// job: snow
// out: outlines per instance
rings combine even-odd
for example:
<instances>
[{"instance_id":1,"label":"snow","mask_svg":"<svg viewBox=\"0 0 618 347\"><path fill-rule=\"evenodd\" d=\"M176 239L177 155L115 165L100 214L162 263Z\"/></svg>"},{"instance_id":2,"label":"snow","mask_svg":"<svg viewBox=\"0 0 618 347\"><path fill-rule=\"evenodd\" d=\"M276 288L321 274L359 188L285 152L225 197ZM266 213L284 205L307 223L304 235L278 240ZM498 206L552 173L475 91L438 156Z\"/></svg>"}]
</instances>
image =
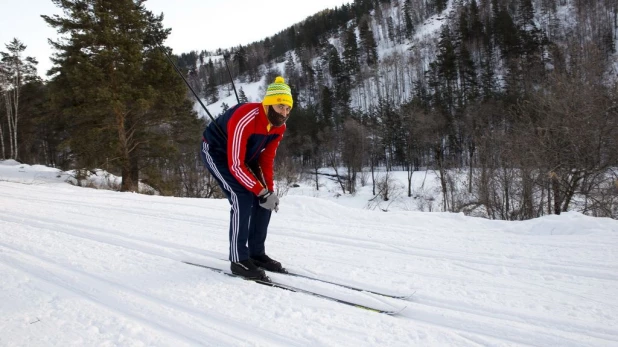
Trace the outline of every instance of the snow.
<instances>
[{"instance_id":1,"label":"snow","mask_svg":"<svg viewBox=\"0 0 618 347\"><path fill-rule=\"evenodd\" d=\"M273 289L181 263L185 260L227 269L229 203L225 200L164 197L76 187L67 183L68 175L58 170L8 161L0 162L0 346L197 346L379 346L608 346L618 344L618 258L618 221L569 213L520 222L494 221L450 213L368 210L324 198L291 193L282 198L280 212L273 216L267 242L268 253L296 272L367 289L401 295L414 294L409 300L390 299L303 279L274 274L271 278L288 284L382 308L403 309L399 316L388 316L302 294ZM347 199L365 199L362 194Z\"/></svg>"}]
</instances>

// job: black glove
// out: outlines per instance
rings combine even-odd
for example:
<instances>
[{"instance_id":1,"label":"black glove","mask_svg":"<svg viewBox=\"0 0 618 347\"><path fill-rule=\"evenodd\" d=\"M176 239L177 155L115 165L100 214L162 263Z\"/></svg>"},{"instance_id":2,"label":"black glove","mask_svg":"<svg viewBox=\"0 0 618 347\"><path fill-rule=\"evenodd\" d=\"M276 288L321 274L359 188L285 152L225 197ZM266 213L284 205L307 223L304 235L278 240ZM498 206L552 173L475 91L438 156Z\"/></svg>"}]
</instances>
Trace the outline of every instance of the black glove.
<instances>
[{"instance_id":1,"label":"black glove","mask_svg":"<svg viewBox=\"0 0 618 347\"><path fill-rule=\"evenodd\" d=\"M272 211L273 209L276 213L278 210L279 199L278 197L274 192L270 191L266 191L266 192L258 196L259 200L259 203L261 207Z\"/></svg>"}]
</instances>

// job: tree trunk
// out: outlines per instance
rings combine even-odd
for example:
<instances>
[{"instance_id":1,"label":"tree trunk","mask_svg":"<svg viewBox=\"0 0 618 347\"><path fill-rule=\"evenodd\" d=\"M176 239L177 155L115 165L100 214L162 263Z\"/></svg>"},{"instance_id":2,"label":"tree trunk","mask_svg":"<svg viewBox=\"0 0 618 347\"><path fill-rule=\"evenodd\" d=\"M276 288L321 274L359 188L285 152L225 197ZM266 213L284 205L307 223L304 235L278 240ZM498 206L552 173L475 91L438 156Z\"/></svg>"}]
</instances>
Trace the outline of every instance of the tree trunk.
<instances>
[{"instance_id":1,"label":"tree trunk","mask_svg":"<svg viewBox=\"0 0 618 347\"><path fill-rule=\"evenodd\" d=\"M503 172L504 186L504 198L505 202L503 215L502 218L504 220L510 220L509 216L510 212L510 191L509 186L510 180L508 176L507 168L502 168Z\"/></svg>"},{"instance_id":2,"label":"tree trunk","mask_svg":"<svg viewBox=\"0 0 618 347\"><path fill-rule=\"evenodd\" d=\"M568 186L564 194L564 199L561 210L563 212L567 212L571 201L576 192L580 182L585 175L581 172L577 172L572 174L570 178Z\"/></svg>"},{"instance_id":3,"label":"tree trunk","mask_svg":"<svg viewBox=\"0 0 618 347\"><path fill-rule=\"evenodd\" d=\"M13 80L14 86L13 90L12 102L10 106L12 107L12 111L9 117L9 137L11 148L11 158L18 160L17 131L17 125L19 105L19 97L21 82L21 73L19 69L19 63L17 69L17 74L14 81Z\"/></svg>"},{"instance_id":4,"label":"tree trunk","mask_svg":"<svg viewBox=\"0 0 618 347\"><path fill-rule=\"evenodd\" d=\"M556 173L552 172L551 175L551 187L554 197L553 210L554 214L559 215L561 214L561 205L562 200L561 196L559 179Z\"/></svg>"},{"instance_id":5,"label":"tree trunk","mask_svg":"<svg viewBox=\"0 0 618 347\"><path fill-rule=\"evenodd\" d=\"M372 195L375 196L376 194L376 190L375 171L375 164L373 159L372 157L370 166L372 181Z\"/></svg>"},{"instance_id":6,"label":"tree trunk","mask_svg":"<svg viewBox=\"0 0 618 347\"><path fill-rule=\"evenodd\" d=\"M117 105L113 107L116 119L116 124L118 135L118 149L121 165L122 181L120 191L136 191L137 182L134 178L134 171L131 146L130 139L130 134L128 130L130 126L127 121L126 114L121 105Z\"/></svg>"},{"instance_id":7,"label":"tree trunk","mask_svg":"<svg viewBox=\"0 0 618 347\"><path fill-rule=\"evenodd\" d=\"M131 181L130 175L130 171L129 167L123 164L121 171L122 180L120 190L121 192L132 191L133 184Z\"/></svg>"},{"instance_id":8,"label":"tree trunk","mask_svg":"<svg viewBox=\"0 0 618 347\"><path fill-rule=\"evenodd\" d=\"M1 124L0 127L0 134L1 152L1 158L4 159L6 158L5 146L4 141L4 136Z\"/></svg>"},{"instance_id":9,"label":"tree trunk","mask_svg":"<svg viewBox=\"0 0 618 347\"><path fill-rule=\"evenodd\" d=\"M318 169L319 169L318 167L314 167L315 176L316 190L317 191L319 191L319 173Z\"/></svg>"},{"instance_id":10,"label":"tree trunk","mask_svg":"<svg viewBox=\"0 0 618 347\"><path fill-rule=\"evenodd\" d=\"M440 176L440 180L443 198L443 212L448 211L448 204L447 189L446 174L443 161L442 148L435 148L435 154L436 160L438 164Z\"/></svg>"},{"instance_id":11,"label":"tree trunk","mask_svg":"<svg viewBox=\"0 0 618 347\"><path fill-rule=\"evenodd\" d=\"M351 165L348 165L347 170L347 175L346 184L351 195L355 193L355 186L353 183L353 175L354 175L353 171L354 171Z\"/></svg>"},{"instance_id":12,"label":"tree trunk","mask_svg":"<svg viewBox=\"0 0 618 347\"><path fill-rule=\"evenodd\" d=\"M413 172L412 165L409 163L407 167L407 174L408 192L408 197L411 197L412 195L411 187L411 183Z\"/></svg>"},{"instance_id":13,"label":"tree trunk","mask_svg":"<svg viewBox=\"0 0 618 347\"><path fill-rule=\"evenodd\" d=\"M12 127L12 117L13 110L11 92L10 90L6 90L4 95L5 99L6 112L7 118L8 127L9 143L9 149L10 151L9 158L13 158L13 152ZM4 141L3 143L3 149L4 147Z\"/></svg>"},{"instance_id":14,"label":"tree trunk","mask_svg":"<svg viewBox=\"0 0 618 347\"><path fill-rule=\"evenodd\" d=\"M473 173L473 158L475 150L475 146L470 144L469 149L469 163L468 167L469 169L468 194L472 194L473 187L472 182L473 176L472 171Z\"/></svg>"},{"instance_id":15,"label":"tree trunk","mask_svg":"<svg viewBox=\"0 0 618 347\"><path fill-rule=\"evenodd\" d=\"M527 169L522 169L522 191L521 195L522 203L519 219L531 219L535 217L534 213L533 202L533 182L532 173L526 170Z\"/></svg>"},{"instance_id":16,"label":"tree trunk","mask_svg":"<svg viewBox=\"0 0 618 347\"><path fill-rule=\"evenodd\" d=\"M552 211L552 206L551 201L552 197L551 190L551 183L549 182L547 182L547 187L546 185L547 191L547 211L548 215L551 215Z\"/></svg>"},{"instance_id":17,"label":"tree trunk","mask_svg":"<svg viewBox=\"0 0 618 347\"><path fill-rule=\"evenodd\" d=\"M346 190L344 182L341 179L340 175L339 175L337 166L335 162L333 161L331 164L335 172L336 177L339 184L342 190L342 193L345 194Z\"/></svg>"},{"instance_id":18,"label":"tree trunk","mask_svg":"<svg viewBox=\"0 0 618 347\"><path fill-rule=\"evenodd\" d=\"M139 163L137 153L136 151L131 151L130 154L130 176L133 187L131 191L139 192Z\"/></svg>"}]
</instances>

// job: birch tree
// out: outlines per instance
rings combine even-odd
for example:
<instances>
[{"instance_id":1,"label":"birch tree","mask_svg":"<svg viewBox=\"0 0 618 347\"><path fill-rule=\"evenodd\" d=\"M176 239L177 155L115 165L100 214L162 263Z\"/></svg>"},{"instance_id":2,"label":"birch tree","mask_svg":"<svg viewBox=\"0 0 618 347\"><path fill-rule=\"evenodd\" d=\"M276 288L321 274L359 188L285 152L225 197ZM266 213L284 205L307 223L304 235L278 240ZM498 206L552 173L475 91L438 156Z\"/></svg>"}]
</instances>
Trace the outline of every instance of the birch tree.
<instances>
[{"instance_id":1,"label":"birch tree","mask_svg":"<svg viewBox=\"0 0 618 347\"><path fill-rule=\"evenodd\" d=\"M34 58L30 57L23 58L23 53L27 47L15 37L10 43L5 45L8 52L0 51L0 88L5 105L9 144L10 153L9 158L18 159L18 122L20 117L19 108L20 89L26 83L36 78L37 71L35 66L39 63ZM6 156L4 144L4 136L2 135L2 128L0 128L0 141L2 141L2 153L4 158Z\"/></svg>"}]
</instances>

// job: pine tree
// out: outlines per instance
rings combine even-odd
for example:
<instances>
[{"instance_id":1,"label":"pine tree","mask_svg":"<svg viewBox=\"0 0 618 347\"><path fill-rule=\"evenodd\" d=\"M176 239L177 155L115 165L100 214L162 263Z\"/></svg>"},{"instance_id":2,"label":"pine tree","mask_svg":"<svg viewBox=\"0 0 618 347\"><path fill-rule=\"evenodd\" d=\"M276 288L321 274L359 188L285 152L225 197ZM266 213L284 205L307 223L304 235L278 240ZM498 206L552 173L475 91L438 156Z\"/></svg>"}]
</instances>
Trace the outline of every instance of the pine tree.
<instances>
[{"instance_id":1,"label":"pine tree","mask_svg":"<svg viewBox=\"0 0 618 347\"><path fill-rule=\"evenodd\" d=\"M477 4L476 0L472 0L470 4L470 13L469 17L470 25L470 39L481 39L484 33L483 24L480 18L479 8Z\"/></svg>"},{"instance_id":2,"label":"pine tree","mask_svg":"<svg viewBox=\"0 0 618 347\"><path fill-rule=\"evenodd\" d=\"M50 83L50 89L56 106L67 118L68 145L77 167L95 168L102 167L120 171L122 178L121 191L137 191L140 174L144 167L155 167L178 153L180 145L200 133L198 128L193 135L187 128L198 127L199 123L186 96L186 88L155 44L164 42L170 31L162 26L162 16L155 16L143 6L144 0L119 0L113 1L91 0L53 0L63 11L63 15L42 16L47 23L67 35L69 39L52 42L53 46L58 52L53 59L55 65L51 72L56 74Z\"/></svg>"},{"instance_id":3,"label":"pine tree","mask_svg":"<svg viewBox=\"0 0 618 347\"><path fill-rule=\"evenodd\" d=\"M239 75L243 75L247 70L247 53L245 48L241 45L235 53L233 57L233 61L238 69L238 73Z\"/></svg>"},{"instance_id":4,"label":"pine tree","mask_svg":"<svg viewBox=\"0 0 618 347\"><path fill-rule=\"evenodd\" d=\"M370 12L373 8L374 4L372 0L354 0L354 5L355 13L357 20L357 21L362 17Z\"/></svg>"},{"instance_id":5,"label":"pine tree","mask_svg":"<svg viewBox=\"0 0 618 347\"><path fill-rule=\"evenodd\" d=\"M449 89L451 88L457 77L457 58L456 53L455 40L448 25L443 25L438 46L438 57L437 55L438 71L440 76L446 83Z\"/></svg>"},{"instance_id":6,"label":"pine tree","mask_svg":"<svg viewBox=\"0 0 618 347\"><path fill-rule=\"evenodd\" d=\"M470 25L468 17L468 13L465 8L461 11L459 18L458 25L459 33L458 31L459 37L459 39L463 42L467 42L470 40L471 36Z\"/></svg>"},{"instance_id":7,"label":"pine tree","mask_svg":"<svg viewBox=\"0 0 618 347\"><path fill-rule=\"evenodd\" d=\"M536 29L536 25L534 21L534 10L532 0L520 0L519 9L521 24L525 30L529 30Z\"/></svg>"},{"instance_id":8,"label":"pine tree","mask_svg":"<svg viewBox=\"0 0 618 347\"><path fill-rule=\"evenodd\" d=\"M616 53L615 38L615 34L613 28L607 28L603 34L602 35L602 46L603 50L607 57L609 57L615 53Z\"/></svg>"},{"instance_id":9,"label":"pine tree","mask_svg":"<svg viewBox=\"0 0 618 347\"><path fill-rule=\"evenodd\" d=\"M328 70L330 74L337 82L340 78L344 75L345 71L344 67L337 50L332 44L329 48L327 60L328 64Z\"/></svg>"},{"instance_id":10,"label":"pine tree","mask_svg":"<svg viewBox=\"0 0 618 347\"><path fill-rule=\"evenodd\" d=\"M319 128L321 129L326 128L330 128L334 125L333 120L333 98L331 90L325 85L322 89L321 117Z\"/></svg>"},{"instance_id":11,"label":"pine tree","mask_svg":"<svg viewBox=\"0 0 618 347\"><path fill-rule=\"evenodd\" d=\"M484 56L480 63L481 75L481 91L483 95L484 100L488 100L494 97L496 93L496 85L497 85L495 73L495 67L493 55L493 49L491 45L487 45Z\"/></svg>"},{"instance_id":12,"label":"pine tree","mask_svg":"<svg viewBox=\"0 0 618 347\"><path fill-rule=\"evenodd\" d=\"M336 48L331 45L329 51L328 61L329 67L329 71L334 80L334 98L335 102L334 123L338 130L344 120L350 113L350 94L351 88L349 76L346 72L338 52ZM329 97L333 98L333 94Z\"/></svg>"},{"instance_id":13,"label":"pine tree","mask_svg":"<svg viewBox=\"0 0 618 347\"><path fill-rule=\"evenodd\" d=\"M455 120L456 100L458 75L457 64L457 55L456 51L455 40L448 25L443 25L441 30L440 37L438 44L438 53L435 61L430 63L429 80L429 85L434 89L433 98L433 102L436 109L440 111L448 120L447 124L443 130L445 134L448 134L451 143L456 143L456 131Z\"/></svg>"},{"instance_id":14,"label":"pine tree","mask_svg":"<svg viewBox=\"0 0 618 347\"><path fill-rule=\"evenodd\" d=\"M219 98L218 91L216 75L215 68L211 58L207 64L207 73L208 75L206 81L206 85L204 89L206 101L209 103L213 103L217 102Z\"/></svg>"},{"instance_id":15,"label":"pine tree","mask_svg":"<svg viewBox=\"0 0 618 347\"><path fill-rule=\"evenodd\" d=\"M345 33L345 37L343 57L343 62L348 73L352 76L356 75L360 70L360 60L357 40L355 31L354 27L350 27Z\"/></svg>"},{"instance_id":16,"label":"pine tree","mask_svg":"<svg viewBox=\"0 0 618 347\"><path fill-rule=\"evenodd\" d=\"M373 7L374 9L374 16L376 21L378 25L382 25L384 19L382 10L382 6L380 4L378 0L375 0L374 3Z\"/></svg>"},{"instance_id":17,"label":"pine tree","mask_svg":"<svg viewBox=\"0 0 618 347\"><path fill-rule=\"evenodd\" d=\"M503 9L497 12L496 16L493 20L496 40L500 47L505 57L516 56L520 53L520 33L511 16L507 10Z\"/></svg>"},{"instance_id":18,"label":"pine tree","mask_svg":"<svg viewBox=\"0 0 618 347\"><path fill-rule=\"evenodd\" d=\"M57 122L58 118L49 108L49 99L48 86L42 80L38 79L28 83L23 86L20 104L21 112L24 116L21 121L19 141L20 151L20 161L27 163L36 163L59 168L64 169L60 144L64 140L66 125Z\"/></svg>"},{"instance_id":19,"label":"pine tree","mask_svg":"<svg viewBox=\"0 0 618 347\"><path fill-rule=\"evenodd\" d=\"M221 109L222 109L218 116L220 116L224 114L227 110L229 110L230 107L229 106L227 103L223 102L221 105Z\"/></svg>"},{"instance_id":20,"label":"pine tree","mask_svg":"<svg viewBox=\"0 0 618 347\"><path fill-rule=\"evenodd\" d=\"M296 66L292 51L287 51L285 57L285 63L284 68L285 76L288 81L293 80L298 80L298 75Z\"/></svg>"},{"instance_id":21,"label":"pine tree","mask_svg":"<svg viewBox=\"0 0 618 347\"><path fill-rule=\"evenodd\" d=\"M403 13L405 24L405 34L406 38L410 39L413 37L415 30L414 25L412 19L412 11L413 11L412 7L411 0L405 0L404 2L403 9Z\"/></svg>"},{"instance_id":22,"label":"pine tree","mask_svg":"<svg viewBox=\"0 0 618 347\"><path fill-rule=\"evenodd\" d=\"M239 92L239 102L241 103L245 103L249 102L249 101L242 87L240 87Z\"/></svg>"},{"instance_id":23,"label":"pine tree","mask_svg":"<svg viewBox=\"0 0 618 347\"><path fill-rule=\"evenodd\" d=\"M541 18L541 25L547 36L551 41L557 32L560 24L557 14L557 0L542 0L540 8Z\"/></svg>"},{"instance_id":24,"label":"pine tree","mask_svg":"<svg viewBox=\"0 0 618 347\"><path fill-rule=\"evenodd\" d=\"M371 66L375 65L378 61L377 44L374 37L373 32L369 27L368 18L364 17L359 24L359 33L361 45L361 50L363 51L365 59L367 65Z\"/></svg>"},{"instance_id":25,"label":"pine tree","mask_svg":"<svg viewBox=\"0 0 618 347\"><path fill-rule=\"evenodd\" d=\"M490 0L491 2L492 18L495 26L495 24L498 24L495 22L498 17L501 10L502 9L498 0Z\"/></svg>"},{"instance_id":26,"label":"pine tree","mask_svg":"<svg viewBox=\"0 0 618 347\"><path fill-rule=\"evenodd\" d=\"M478 95L478 84L475 64L468 49L465 45L462 45L459 53L458 62L458 66L461 84L462 94L462 106L476 99Z\"/></svg>"},{"instance_id":27,"label":"pine tree","mask_svg":"<svg viewBox=\"0 0 618 347\"><path fill-rule=\"evenodd\" d=\"M387 25L388 37L391 42L395 42L396 34L392 17L389 16L387 19Z\"/></svg>"},{"instance_id":28,"label":"pine tree","mask_svg":"<svg viewBox=\"0 0 618 347\"><path fill-rule=\"evenodd\" d=\"M429 4L429 7L434 9L436 13L440 13L445 10L448 3L448 0L430 0L428 6Z\"/></svg>"}]
</instances>

